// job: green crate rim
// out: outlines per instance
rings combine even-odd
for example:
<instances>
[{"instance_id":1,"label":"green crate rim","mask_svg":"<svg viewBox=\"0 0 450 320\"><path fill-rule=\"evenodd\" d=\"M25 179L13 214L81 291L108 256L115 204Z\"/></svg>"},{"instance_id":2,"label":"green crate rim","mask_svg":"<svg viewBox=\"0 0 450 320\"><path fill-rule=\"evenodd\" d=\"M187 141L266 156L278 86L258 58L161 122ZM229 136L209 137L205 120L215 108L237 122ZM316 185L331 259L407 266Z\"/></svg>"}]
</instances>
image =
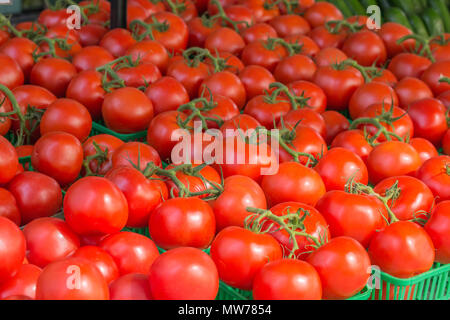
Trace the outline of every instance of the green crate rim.
<instances>
[{"instance_id":1,"label":"green crate rim","mask_svg":"<svg viewBox=\"0 0 450 320\"><path fill-rule=\"evenodd\" d=\"M387 281L391 284L401 286L406 286L415 285L434 276L442 274L442 273L450 271L450 264L442 264L437 263L428 271L410 278L398 278L388 274L382 271L380 272L381 280Z\"/></svg>"},{"instance_id":2,"label":"green crate rim","mask_svg":"<svg viewBox=\"0 0 450 320\"><path fill-rule=\"evenodd\" d=\"M147 130L129 134L124 134L118 133L108 128L101 124L96 122L92 122L92 127L91 136L93 135L92 133L97 131L98 132L105 134L109 134L118 138L124 141L128 141L139 140L146 137L147 135Z\"/></svg>"}]
</instances>

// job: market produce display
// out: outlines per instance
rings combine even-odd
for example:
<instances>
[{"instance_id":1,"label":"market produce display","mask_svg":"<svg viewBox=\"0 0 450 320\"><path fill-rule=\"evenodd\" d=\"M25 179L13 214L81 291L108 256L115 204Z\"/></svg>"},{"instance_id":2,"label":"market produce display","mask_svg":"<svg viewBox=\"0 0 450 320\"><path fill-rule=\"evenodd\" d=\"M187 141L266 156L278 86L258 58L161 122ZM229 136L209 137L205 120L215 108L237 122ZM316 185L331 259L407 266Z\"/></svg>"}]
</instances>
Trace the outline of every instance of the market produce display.
<instances>
[{"instance_id":1,"label":"market produce display","mask_svg":"<svg viewBox=\"0 0 450 320\"><path fill-rule=\"evenodd\" d=\"M57 0L39 14L37 20L14 24L0 13L0 299L5 300L367 300L450 300L450 2L445 0L369 0L365 1L261 0L127 0L127 28L109 28L111 5L107 0ZM367 8L373 4L381 7L382 25L374 29ZM70 5L80 5L80 17L65 9Z\"/></svg>"}]
</instances>

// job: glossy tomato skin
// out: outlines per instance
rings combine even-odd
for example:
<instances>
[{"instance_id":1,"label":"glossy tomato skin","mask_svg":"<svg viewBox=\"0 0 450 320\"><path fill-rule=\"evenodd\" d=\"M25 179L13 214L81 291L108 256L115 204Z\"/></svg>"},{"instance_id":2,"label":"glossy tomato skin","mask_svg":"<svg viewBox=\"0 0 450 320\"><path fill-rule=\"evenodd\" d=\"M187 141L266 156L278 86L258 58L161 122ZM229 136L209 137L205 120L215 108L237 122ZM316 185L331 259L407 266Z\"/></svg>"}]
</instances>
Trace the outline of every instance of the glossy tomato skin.
<instances>
[{"instance_id":1,"label":"glossy tomato skin","mask_svg":"<svg viewBox=\"0 0 450 320\"><path fill-rule=\"evenodd\" d=\"M218 20L212 21L211 26L207 25L205 26L202 21L202 17L196 17L187 22L188 30L189 28L189 36L188 47L204 47L205 41L209 34L210 34L221 26Z\"/></svg>"},{"instance_id":2,"label":"glossy tomato skin","mask_svg":"<svg viewBox=\"0 0 450 320\"><path fill-rule=\"evenodd\" d=\"M69 227L66 222L60 219L49 217L45 217L36 219L27 224L23 230L27 243L27 258L29 262L43 268L50 263L54 261L61 260L71 255L77 250L80 245L80 241L78 237Z\"/></svg>"},{"instance_id":3,"label":"glossy tomato skin","mask_svg":"<svg viewBox=\"0 0 450 320\"><path fill-rule=\"evenodd\" d=\"M222 27L215 30L206 37L204 45L210 52L214 52L216 50L219 52L228 52L235 55L239 55L242 51L245 46L245 43L241 36L234 30L226 27Z\"/></svg>"},{"instance_id":4,"label":"glossy tomato skin","mask_svg":"<svg viewBox=\"0 0 450 320\"><path fill-rule=\"evenodd\" d=\"M209 76L210 68L204 62L200 62L196 65L190 65L185 59L180 59L169 64L168 69L166 75L174 78L180 82L184 87L189 95L190 99L196 98L198 93L198 89L202 81ZM177 93L184 99L177 103L175 103L179 105L186 103L184 92L185 90L179 89ZM161 102L159 100L155 95L155 102ZM169 96L175 95L175 92ZM170 85L167 86L171 87Z\"/></svg>"},{"instance_id":5,"label":"glossy tomato skin","mask_svg":"<svg viewBox=\"0 0 450 320\"><path fill-rule=\"evenodd\" d=\"M386 225L386 220L388 216L387 212L382 203L375 198L365 195L351 194L338 190L327 192L321 199L320 199L315 208L320 211L328 223L332 237L347 236L359 241L367 249L371 240L377 231L383 229Z\"/></svg>"},{"instance_id":6,"label":"glossy tomato skin","mask_svg":"<svg viewBox=\"0 0 450 320\"><path fill-rule=\"evenodd\" d=\"M131 273L122 276L111 282L109 287L110 293L110 300L152 300L152 297L147 274Z\"/></svg>"},{"instance_id":7,"label":"glossy tomato skin","mask_svg":"<svg viewBox=\"0 0 450 320\"><path fill-rule=\"evenodd\" d=\"M119 270L112 256L105 251L101 248L97 246L86 245L77 249L73 255L73 257L82 258L88 260L94 264L103 276L108 284L115 280L119 277Z\"/></svg>"},{"instance_id":8,"label":"glossy tomato skin","mask_svg":"<svg viewBox=\"0 0 450 320\"><path fill-rule=\"evenodd\" d=\"M317 69L316 65L312 59L305 55L301 54L298 54L285 58L278 63L274 71L274 75L277 81L287 84L294 81L301 80L312 81L312 80Z\"/></svg>"},{"instance_id":9,"label":"glossy tomato skin","mask_svg":"<svg viewBox=\"0 0 450 320\"><path fill-rule=\"evenodd\" d=\"M7 218L13 222L17 225L20 226L21 220L21 214L18 207L17 202L14 196L11 192L6 189L2 188L0 188L0 217L4 217Z\"/></svg>"},{"instance_id":10,"label":"glossy tomato skin","mask_svg":"<svg viewBox=\"0 0 450 320\"><path fill-rule=\"evenodd\" d=\"M256 23L243 31L241 34L245 42L248 44L255 41L264 41L270 38L276 38L278 35L276 31L270 24L264 23Z\"/></svg>"},{"instance_id":11,"label":"glossy tomato skin","mask_svg":"<svg viewBox=\"0 0 450 320\"><path fill-rule=\"evenodd\" d=\"M145 130L153 117L154 112L152 103L143 92L136 88L128 87L124 87L107 94L103 100L102 109L103 118L107 127L118 133L133 133Z\"/></svg>"},{"instance_id":12,"label":"glossy tomato skin","mask_svg":"<svg viewBox=\"0 0 450 320\"><path fill-rule=\"evenodd\" d=\"M292 259L284 259L270 262L262 268L255 278L252 292L255 300L321 300L322 296L322 287L319 275L315 269L311 265L306 262Z\"/></svg>"},{"instance_id":13,"label":"glossy tomato skin","mask_svg":"<svg viewBox=\"0 0 450 320\"><path fill-rule=\"evenodd\" d=\"M349 179L353 177L354 181L367 184L368 180L368 171L366 165L360 157L351 151L343 148L338 147L330 150L321 158L314 169L319 173L325 185L327 191L336 190L344 190Z\"/></svg>"},{"instance_id":14,"label":"glossy tomato skin","mask_svg":"<svg viewBox=\"0 0 450 320\"><path fill-rule=\"evenodd\" d=\"M443 82L439 82L442 76L445 77L450 77L450 61L444 60L446 61L437 62L431 65L425 70L421 76L421 80L423 80L430 87L433 92L435 96L442 94L450 89L450 84Z\"/></svg>"},{"instance_id":15,"label":"glossy tomato skin","mask_svg":"<svg viewBox=\"0 0 450 320\"><path fill-rule=\"evenodd\" d=\"M159 255L158 249L152 240L142 235L131 232L117 232L119 233L112 234L108 236L101 241L100 247L113 257L114 261L115 261L121 275L132 273L139 273L148 274L153 263Z\"/></svg>"},{"instance_id":16,"label":"glossy tomato skin","mask_svg":"<svg viewBox=\"0 0 450 320\"><path fill-rule=\"evenodd\" d=\"M348 68L341 70L336 70L331 66L327 66L318 68L313 80L315 84L322 88L327 97L328 104L328 108L334 110L342 110L346 108L353 94L364 82L362 75L355 68Z\"/></svg>"},{"instance_id":17,"label":"glossy tomato skin","mask_svg":"<svg viewBox=\"0 0 450 320\"><path fill-rule=\"evenodd\" d=\"M371 66L373 63L379 66L385 64L387 57L387 51L383 41L376 33L368 30L364 30L351 34L346 40L343 45L342 51L349 57L357 61L360 65L365 66Z\"/></svg>"},{"instance_id":18,"label":"glossy tomato skin","mask_svg":"<svg viewBox=\"0 0 450 320\"><path fill-rule=\"evenodd\" d=\"M167 49L160 43L156 41L150 40L145 40L136 43L132 46L126 51L126 55L131 55L133 61L139 58L143 62L150 62L156 65L159 69L162 74L165 74L169 61L169 57Z\"/></svg>"},{"instance_id":19,"label":"glossy tomato skin","mask_svg":"<svg viewBox=\"0 0 450 320\"><path fill-rule=\"evenodd\" d=\"M291 105L288 100L282 99L278 99L273 103L267 101L267 97L264 95L259 95L249 100L245 107L244 112L245 113L250 115L260 122L262 125L268 129L272 129L282 116L284 116L291 109Z\"/></svg>"},{"instance_id":20,"label":"glossy tomato skin","mask_svg":"<svg viewBox=\"0 0 450 320\"><path fill-rule=\"evenodd\" d=\"M21 223L24 225L37 218L51 216L55 214L60 210L62 202L62 194L61 189L57 182L52 178L41 173L37 172L23 172L15 177L8 185L8 189L14 196L17 202L17 205L21 214Z\"/></svg>"},{"instance_id":21,"label":"glossy tomato skin","mask_svg":"<svg viewBox=\"0 0 450 320\"><path fill-rule=\"evenodd\" d=\"M150 99L153 105L155 114L159 114L166 111L173 111L178 109L182 105L189 102L189 96L188 92L178 80L170 76L165 76L158 80L154 83L147 87L145 93L149 100Z\"/></svg>"},{"instance_id":22,"label":"glossy tomato skin","mask_svg":"<svg viewBox=\"0 0 450 320\"><path fill-rule=\"evenodd\" d=\"M324 25L319 25L321 26L314 27L309 34L311 38L321 49L330 48L341 48L343 44L346 39L347 35L343 33L339 33L335 34L330 33Z\"/></svg>"},{"instance_id":23,"label":"glossy tomato skin","mask_svg":"<svg viewBox=\"0 0 450 320\"><path fill-rule=\"evenodd\" d=\"M71 183L76 180L81 170L83 158L83 151L81 143L76 137L68 133L57 131L55 132L50 132L40 138L35 144L31 158L33 168L40 172L48 175L53 178L62 185L66 185Z\"/></svg>"},{"instance_id":24,"label":"glossy tomato skin","mask_svg":"<svg viewBox=\"0 0 450 320\"><path fill-rule=\"evenodd\" d=\"M326 93L322 88L315 84L311 82L303 80L299 80L291 83L288 86L292 93L298 96L302 96L302 94L304 98L309 98L307 101L307 107L312 110L320 113L324 112L327 106L327 97Z\"/></svg>"},{"instance_id":25,"label":"glossy tomato skin","mask_svg":"<svg viewBox=\"0 0 450 320\"><path fill-rule=\"evenodd\" d=\"M325 122L326 130L326 135L325 140L329 145L333 140L339 133L344 131L348 129L350 125L349 120L343 115L336 111L330 110L324 112L321 114Z\"/></svg>"},{"instance_id":26,"label":"glossy tomato skin","mask_svg":"<svg viewBox=\"0 0 450 320\"><path fill-rule=\"evenodd\" d=\"M367 162L367 166L371 182L375 184L386 178L395 176L406 175L414 175L415 171L420 168L421 162L418 152L410 145L399 141L387 141L375 146L371 153L369 155Z\"/></svg>"},{"instance_id":27,"label":"glossy tomato skin","mask_svg":"<svg viewBox=\"0 0 450 320\"><path fill-rule=\"evenodd\" d=\"M357 241L349 237L337 237L332 239L326 244L322 246L311 254L307 260L316 270L321 278L323 293L323 299L334 299L340 300L349 298L356 294L364 288L369 278L371 270L371 261L364 247Z\"/></svg>"},{"instance_id":28,"label":"glossy tomato skin","mask_svg":"<svg viewBox=\"0 0 450 320\"><path fill-rule=\"evenodd\" d=\"M219 288L219 278L217 269L212 259L205 253L198 249L185 247L170 250L164 253L156 259L151 268L149 276L149 281L152 295L155 300L211 300L215 299Z\"/></svg>"},{"instance_id":29,"label":"glossy tomato skin","mask_svg":"<svg viewBox=\"0 0 450 320\"><path fill-rule=\"evenodd\" d=\"M2 78L0 83L11 89L24 84L24 75L21 68L15 60L5 54L0 54L0 69L2 74Z\"/></svg>"},{"instance_id":30,"label":"glossy tomato skin","mask_svg":"<svg viewBox=\"0 0 450 320\"><path fill-rule=\"evenodd\" d=\"M318 173L312 169L295 162L280 163L278 172L274 175L268 175L263 177L261 184L261 186L265 193L269 206L273 206L279 203L291 201L301 202L310 205L314 206L323 194L325 194L325 185Z\"/></svg>"},{"instance_id":31,"label":"glossy tomato skin","mask_svg":"<svg viewBox=\"0 0 450 320\"><path fill-rule=\"evenodd\" d=\"M126 199L120 189L107 179L99 177L87 177L79 180L72 185L67 191L64 201L64 212L66 221L73 230L80 235L100 235L109 234L121 231L126 224L128 217L128 207Z\"/></svg>"},{"instance_id":32,"label":"glossy tomato skin","mask_svg":"<svg viewBox=\"0 0 450 320\"><path fill-rule=\"evenodd\" d=\"M417 177L425 183L431 190L436 197L437 202L443 201L450 200L450 174L449 170L450 166L450 156L437 156L439 157L432 158L424 162L420 168L417 173Z\"/></svg>"},{"instance_id":33,"label":"glossy tomato skin","mask_svg":"<svg viewBox=\"0 0 450 320\"><path fill-rule=\"evenodd\" d=\"M422 164L429 159L435 157L437 157L439 154L436 148L432 143L427 140L423 138L414 138L410 140L410 143L419 154L420 159Z\"/></svg>"},{"instance_id":34,"label":"glossy tomato skin","mask_svg":"<svg viewBox=\"0 0 450 320\"><path fill-rule=\"evenodd\" d=\"M232 99L240 109L244 107L246 100L246 93L245 88L239 77L232 73L228 71L224 71L215 73L210 76L203 81L199 88L199 96L203 94L203 91L208 87L214 95L215 94L226 96ZM207 89L205 93L207 95Z\"/></svg>"},{"instance_id":35,"label":"glossy tomato skin","mask_svg":"<svg viewBox=\"0 0 450 320\"><path fill-rule=\"evenodd\" d=\"M24 260L26 251L26 243L24 235L17 225L8 219L0 216L0 238L3 245L0 248L0 256L2 263L0 266L0 284L4 283L18 272Z\"/></svg>"},{"instance_id":36,"label":"glossy tomato skin","mask_svg":"<svg viewBox=\"0 0 450 320\"><path fill-rule=\"evenodd\" d=\"M15 175L19 166L18 156L16 150L8 140L2 136L0 136L0 152L1 156L0 161L0 185L8 183Z\"/></svg>"},{"instance_id":37,"label":"glossy tomato skin","mask_svg":"<svg viewBox=\"0 0 450 320\"><path fill-rule=\"evenodd\" d=\"M86 25L83 25L78 32L80 39L80 43L83 47L93 45L98 45L101 39L108 30L103 26L98 24L90 24Z\"/></svg>"},{"instance_id":38,"label":"glossy tomato skin","mask_svg":"<svg viewBox=\"0 0 450 320\"><path fill-rule=\"evenodd\" d=\"M123 79L126 86L138 88L154 82L161 78L161 73L157 66L150 62L142 62L137 65L133 67L128 67L120 68L117 72L119 78Z\"/></svg>"},{"instance_id":39,"label":"glossy tomato skin","mask_svg":"<svg viewBox=\"0 0 450 320\"><path fill-rule=\"evenodd\" d=\"M338 134L333 140L331 144L331 148L344 148L354 153L360 157L364 162L367 166L367 159L369 155L373 148L369 143L364 135L364 131L357 129L352 130L343 131Z\"/></svg>"},{"instance_id":40,"label":"glossy tomato skin","mask_svg":"<svg viewBox=\"0 0 450 320\"><path fill-rule=\"evenodd\" d=\"M300 122L302 126L308 127L316 131L324 140L326 137L326 126L324 118L317 112L308 108L299 108L301 109L292 110L287 113L283 118L283 122L286 127L292 129ZM282 127L280 120L277 126L278 128Z\"/></svg>"},{"instance_id":41,"label":"glossy tomato skin","mask_svg":"<svg viewBox=\"0 0 450 320\"><path fill-rule=\"evenodd\" d=\"M33 42L27 38L21 37L15 37L17 38L12 38L4 43L0 48L0 52L10 57L15 60L22 70L24 75L25 79L28 79L32 68L34 64L33 56L32 55L35 50L39 51L38 46Z\"/></svg>"},{"instance_id":42,"label":"glossy tomato skin","mask_svg":"<svg viewBox=\"0 0 450 320\"><path fill-rule=\"evenodd\" d=\"M410 49L414 48L415 43L415 39L409 39L405 41L400 44L399 45L397 41L404 36L411 35L412 31L404 26L398 23L392 22L387 22L382 25L380 31L379 29L378 34L384 42L389 57L393 57L398 54L407 51Z\"/></svg>"},{"instance_id":43,"label":"glossy tomato skin","mask_svg":"<svg viewBox=\"0 0 450 320\"><path fill-rule=\"evenodd\" d=\"M92 116L93 120L98 120L101 116L102 112L101 111L102 103L106 93L102 86L102 74L94 70L87 70L79 73L71 80L67 88L66 94L66 98L70 98L75 100L79 102L85 106L88 110Z\"/></svg>"},{"instance_id":44,"label":"glossy tomato skin","mask_svg":"<svg viewBox=\"0 0 450 320\"><path fill-rule=\"evenodd\" d=\"M124 166L131 167L138 167L142 172L146 168L149 163L153 162L154 165L161 167L161 160L157 151L152 147L141 142L127 142L118 147L112 156L111 160L113 168Z\"/></svg>"},{"instance_id":45,"label":"glossy tomato skin","mask_svg":"<svg viewBox=\"0 0 450 320\"><path fill-rule=\"evenodd\" d=\"M425 99L419 100L411 104L408 109L408 113L414 124L414 128L415 136L427 139L439 148L441 144L442 139L448 128L446 115L449 110L437 99L427 98Z\"/></svg>"},{"instance_id":46,"label":"glossy tomato skin","mask_svg":"<svg viewBox=\"0 0 450 320\"><path fill-rule=\"evenodd\" d=\"M7 281L0 285L0 299L5 299L9 297L14 296L22 295L34 300L36 296L36 284L39 277L42 271L42 269L32 264L23 264L15 275Z\"/></svg>"},{"instance_id":47,"label":"glossy tomato skin","mask_svg":"<svg viewBox=\"0 0 450 320\"><path fill-rule=\"evenodd\" d=\"M75 66L78 71L93 70L110 62L114 60L114 56L110 54L107 50L102 47L98 46L89 46L84 48L76 54L74 56L72 60L73 65Z\"/></svg>"},{"instance_id":48,"label":"glossy tomato skin","mask_svg":"<svg viewBox=\"0 0 450 320\"><path fill-rule=\"evenodd\" d=\"M85 259L72 257L49 264L42 272L38 279L36 287L36 300L109 300L109 294L108 285L100 272L92 263ZM68 282L72 285L67 286ZM80 289L73 290L77 287Z\"/></svg>"},{"instance_id":49,"label":"glossy tomato skin","mask_svg":"<svg viewBox=\"0 0 450 320\"><path fill-rule=\"evenodd\" d=\"M49 58L38 61L31 70L30 79L30 83L33 84L42 86L50 91L58 97L63 97L70 82L77 73L76 67L66 60L61 58Z\"/></svg>"},{"instance_id":50,"label":"glossy tomato skin","mask_svg":"<svg viewBox=\"0 0 450 320\"><path fill-rule=\"evenodd\" d=\"M327 2L317 2L313 5L307 9L304 16L311 26L315 27L323 25L328 21L333 20L343 20L344 18L342 14L338 8L332 4Z\"/></svg>"},{"instance_id":51,"label":"glossy tomato skin","mask_svg":"<svg viewBox=\"0 0 450 320\"><path fill-rule=\"evenodd\" d=\"M158 205L168 198L168 190L163 181L147 179L142 173L135 169L130 167L119 166L108 172L105 177L114 183L124 194L127 199L129 212L127 224L128 227L137 228L142 228L147 226L150 215Z\"/></svg>"},{"instance_id":52,"label":"glossy tomato skin","mask_svg":"<svg viewBox=\"0 0 450 320\"><path fill-rule=\"evenodd\" d=\"M344 61L348 58L346 54L344 52L337 48L331 47L325 47L318 52L314 58L314 61L318 67L330 66L334 63L340 63Z\"/></svg>"},{"instance_id":53,"label":"glossy tomato skin","mask_svg":"<svg viewBox=\"0 0 450 320\"><path fill-rule=\"evenodd\" d=\"M399 106L404 109L409 111L408 107L414 102L420 100L428 98L433 98L433 94L431 90L426 83L419 79L411 77L406 77L401 80L395 85L394 89L399 99Z\"/></svg>"},{"instance_id":54,"label":"glossy tomato skin","mask_svg":"<svg viewBox=\"0 0 450 320\"><path fill-rule=\"evenodd\" d=\"M450 225L450 201L444 201L436 205L436 206L432 212L430 218L424 227L425 230L431 238L433 242L434 246L436 250L436 256L435 260L440 263L445 264L450 262L450 244L448 236Z\"/></svg>"},{"instance_id":55,"label":"glossy tomato skin","mask_svg":"<svg viewBox=\"0 0 450 320\"><path fill-rule=\"evenodd\" d=\"M248 100L249 100L258 95L264 94L264 90L268 90L271 83L275 82L275 78L270 71L263 67L258 65L249 65L239 72L239 77L245 88L246 92L246 96Z\"/></svg>"},{"instance_id":56,"label":"glossy tomato skin","mask_svg":"<svg viewBox=\"0 0 450 320\"><path fill-rule=\"evenodd\" d=\"M254 278L265 264L282 258L282 250L278 242L271 236L267 234L256 234L248 230L238 227L231 226L224 229L218 233L211 246L210 254L212 259L215 263L221 280L233 287L245 290L251 290L253 285Z\"/></svg>"},{"instance_id":57,"label":"glossy tomato skin","mask_svg":"<svg viewBox=\"0 0 450 320\"><path fill-rule=\"evenodd\" d=\"M425 57L420 56L412 53L400 53L394 57L388 65L388 69L400 80L406 77L411 77L420 78L424 72L428 67L432 64L430 60Z\"/></svg>"},{"instance_id":58,"label":"glossy tomato skin","mask_svg":"<svg viewBox=\"0 0 450 320\"><path fill-rule=\"evenodd\" d=\"M216 230L219 231L229 226L235 226L244 227L245 218L250 214L246 209L250 207L265 209L267 208L266 198L262 189L255 181L245 176L240 176L236 175L226 178L224 181L224 190L215 201L211 204L214 212L216 223Z\"/></svg>"},{"instance_id":59,"label":"glossy tomato skin","mask_svg":"<svg viewBox=\"0 0 450 320\"><path fill-rule=\"evenodd\" d=\"M435 249L432 240L422 227L417 224L410 221L399 221L391 224L383 230L377 233L372 240L368 251L373 264L378 266L385 272L395 277L402 278L409 278L427 271L432 267L435 256Z\"/></svg>"},{"instance_id":60,"label":"glossy tomato skin","mask_svg":"<svg viewBox=\"0 0 450 320\"><path fill-rule=\"evenodd\" d=\"M102 151L107 153L105 161L101 162L100 164L98 160L91 160L88 165L92 172L100 175L104 175L111 169L112 165L112 157L114 153L120 146L125 143L121 140L111 135L105 134L101 134L92 136L86 140L83 144L83 150L85 159L90 156L95 155L97 151L95 150L94 141Z\"/></svg>"},{"instance_id":61,"label":"glossy tomato skin","mask_svg":"<svg viewBox=\"0 0 450 320\"><path fill-rule=\"evenodd\" d=\"M201 249L208 248L213 239L215 234L215 218L212 208L204 201L198 198L176 198L167 200L163 203L151 213L149 223L149 232L151 237L159 247L168 250L178 247L193 247Z\"/></svg>"},{"instance_id":62,"label":"glossy tomato skin","mask_svg":"<svg viewBox=\"0 0 450 320\"><path fill-rule=\"evenodd\" d=\"M59 131L68 133L74 135L81 142L85 141L91 132L92 126L92 118L88 110L80 103L73 99L61 98L49 105L41 119L40 126L41 137L50 132L54 132Z\"/></svg>"},{"instance_id":63,"label":"glossy tomato skin","mask_svg":"<svg viewBox=\"0 0 450 320\"><path fill-rule=\"evenodd\" d=\"M297 228L297 231L304 232L318 239L331 239L328 223L319 211L313 207L299 202L285 202L276 205L269 210L276 216L285 216L283 215L298 213L299 217L304 218L301 226ZM283 250L285 256L291 253L293 248L293 242L288 233L284 230L279 230L280 226L276 223L272 226L272 221L268 220L263 224L263 230L270 230L269 234L271 234L280 244ZM296 239L299 249L294 252L296 259L305 260L312 251L311 245L315 245L312 240L297 234Z\"/></svg>"},{"instance_id":64,"label":"glossy tomato skin","mask_svg":"<svg viewBox=\"0 0 450 320\"><path fill-rule=\"evenodd\" d=\"M131 32L125 29L121 28L116 28L107 32L102 38L99 45L107 50L116 58L124 55L127 49L135 43L136 41L132 36Z\"/></svg>"},{"instance_id":65,"label":"glossy tomato skin","mask_svg":"<svg viewBox=\"0 0 450 320\"><path fill-rule=\"evenodd\" d=\"M385 196L387 190L391 188L394 184L398 184L399 191L393 199L388 201L389 206L397 218L404 221L413 219L418 217L423 218L425 213L430 211L434 205L434 198L433 194L426 184L416 178L409 176L399 176L395 177L387 178L380 182L375 186L374 191L380 195Z\"/></svg>"}]
</instances>

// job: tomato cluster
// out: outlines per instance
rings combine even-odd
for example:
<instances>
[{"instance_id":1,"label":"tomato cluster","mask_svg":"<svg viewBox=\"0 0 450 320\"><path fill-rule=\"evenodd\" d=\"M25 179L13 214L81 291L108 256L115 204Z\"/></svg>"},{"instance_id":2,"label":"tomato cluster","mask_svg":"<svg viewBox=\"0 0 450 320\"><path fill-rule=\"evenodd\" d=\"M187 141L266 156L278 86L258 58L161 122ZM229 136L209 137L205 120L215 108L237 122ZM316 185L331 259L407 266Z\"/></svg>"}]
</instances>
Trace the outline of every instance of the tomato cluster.
<instances>
[{"instance_id":1,"label":"tomato cluster","mask_svg":"<svg viewBox=\"0 0 450 320\"><path fill-rule=\"evenodd\" d=\"M346 18L329 2L253 0L128 0L127 28L108 29L110 3L104 0L81 1L81 28L68 28L66 8L49 8L41 12L37 21L13 25L2 15L0 21L0 299L216 299L220 281L236 289L251 291L255 299L347 299L359 293L367 284L373 265L396 278L409 278L428 271L434 263L450 264L450 46L448 33L427 39L398 24L389 22L372 31L365 17ZM179 149L187 133L190 149ZM216 145L212 160L203 158Z\"/></svg>"}]
</instances>

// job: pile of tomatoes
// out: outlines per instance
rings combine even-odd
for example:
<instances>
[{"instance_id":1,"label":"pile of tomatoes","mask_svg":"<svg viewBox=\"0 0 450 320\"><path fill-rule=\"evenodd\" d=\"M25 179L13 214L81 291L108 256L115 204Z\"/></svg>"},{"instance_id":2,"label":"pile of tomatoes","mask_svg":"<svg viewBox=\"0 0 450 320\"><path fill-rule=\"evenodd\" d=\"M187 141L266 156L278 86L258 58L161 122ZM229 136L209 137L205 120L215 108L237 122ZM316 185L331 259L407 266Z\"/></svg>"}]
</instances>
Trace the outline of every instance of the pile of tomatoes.
<instances>
[{"instance_id":1,"label":"pile of tomatoes","mask_svg":"<svg viewBox=\"0 0 450 320\"><path fill-rule=\"evenodd\" d=\"M427 39L396 23L386 23L375 30L369 29L366 16L346 18L329 2L253 0L128 0L127 28L108 29L110 5L106 0L81 1L81 27L72 29L67 22L71 14L62 7L43 10L36 21L12 25L3 15L0 19L0 299L216 299L220 283L252 293L254 299L348 299L367 287L372 265L397 278L410 278L428 271L435 263L450 264L450 34ZM170 161L179 140L179 129L192 134L197 121L203 136L224 148L227 159L242 159L242 163L218 161L194 163ZM270 133L279 130L269 141L257 136L227 135L228 130ZM184 156L189 160L207 151L211 146L203 141ZM385 291L383 298L411 299L415 288L406 296ZM264 169L276 165L277 171L264 175ZM224 143L230 140L243 144L240 148ZM221 139L209 132L222 132Z\"/></svg>"}]
</instances>

